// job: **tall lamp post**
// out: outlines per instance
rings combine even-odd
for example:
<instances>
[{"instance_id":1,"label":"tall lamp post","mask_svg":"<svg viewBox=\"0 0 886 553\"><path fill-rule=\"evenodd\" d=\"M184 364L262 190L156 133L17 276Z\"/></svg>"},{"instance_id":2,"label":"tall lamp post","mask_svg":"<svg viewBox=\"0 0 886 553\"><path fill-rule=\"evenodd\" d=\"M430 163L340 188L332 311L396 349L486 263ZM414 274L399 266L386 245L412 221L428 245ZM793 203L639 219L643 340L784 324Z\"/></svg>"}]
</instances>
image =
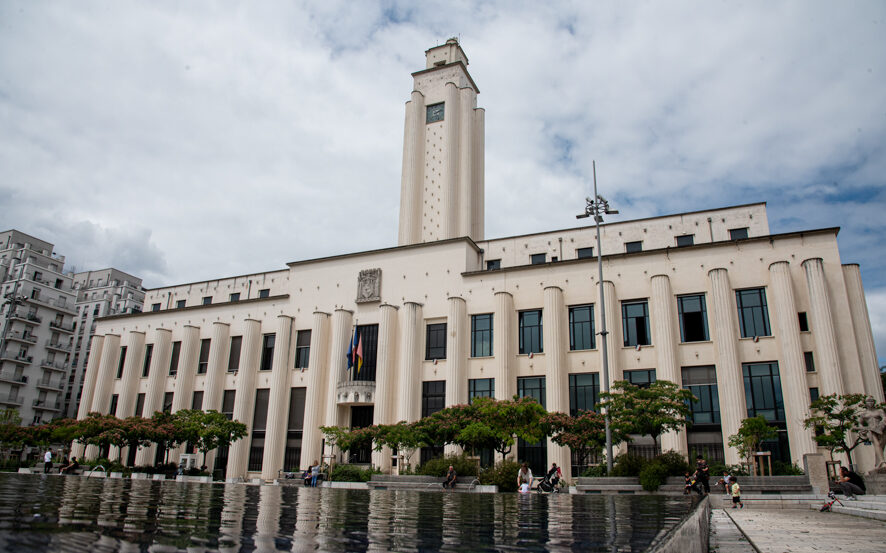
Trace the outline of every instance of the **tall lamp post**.
<instances>
[{"instance_id":1,"label":"tall lamp post","mask_svg":"<svg viewBox=\"0 0 886 553\"><path fill-rule=\"evenodd\" d=\"M597 256L599 279L599 299L601 322L602 354L603 359L602 392L609 392L609 374L607 336L608 332L606 323L602 257L600 230L600 224L603 220L602 214L616 214L620 212L611 209L607 200L597 193L595 160L592 164L593 170L594 192L593 198L586 198L586 205L584 213L576 216L577 220L593 216L596 228ZM610 417L608 411L604 412L606 440L606 451L607 473L611 473L613 466L613 450Z\"/></svg>"}]
</instances>

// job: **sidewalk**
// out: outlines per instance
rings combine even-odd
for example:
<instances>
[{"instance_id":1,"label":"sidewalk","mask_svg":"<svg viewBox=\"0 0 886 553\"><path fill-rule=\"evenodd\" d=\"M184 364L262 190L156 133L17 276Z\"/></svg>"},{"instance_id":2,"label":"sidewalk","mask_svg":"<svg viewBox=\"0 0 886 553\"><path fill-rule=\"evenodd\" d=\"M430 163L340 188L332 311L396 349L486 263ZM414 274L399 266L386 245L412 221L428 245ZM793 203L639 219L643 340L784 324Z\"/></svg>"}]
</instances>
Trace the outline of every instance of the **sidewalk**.
<instances>
[{"instance_id":1,"label":"sidewalk","mask_svg":"<svg viewBox=\"0 0 886 553\"><path fill-rule=\"evenodd\" d=\"M743 509L714 510L712 516L712 532L711 551L748 551L746 543L737 544L740 540L730 528L728 521L723 520L723 515L729 516L747 536L761 553L812 553L831 552L880 553L886 551L886 524L879 521L832 513L822 513L817 511L796 509L774 510L755 510L747 506ZM718 533L727 538L718 550L714 537ZM729 546L739 546L735 550Z\"/></svg>"}]
</instances>

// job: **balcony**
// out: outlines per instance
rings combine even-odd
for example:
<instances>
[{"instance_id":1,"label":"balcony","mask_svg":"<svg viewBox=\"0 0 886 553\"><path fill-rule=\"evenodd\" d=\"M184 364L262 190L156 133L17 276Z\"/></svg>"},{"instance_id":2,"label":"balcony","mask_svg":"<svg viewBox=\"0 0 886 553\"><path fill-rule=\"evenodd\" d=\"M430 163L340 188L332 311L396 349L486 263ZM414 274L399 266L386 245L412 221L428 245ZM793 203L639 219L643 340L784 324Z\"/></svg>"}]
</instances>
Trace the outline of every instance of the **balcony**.
<instances>
[{"instance_id":1,"label":"balcony","mask_svg":"<svg viewBox=\"0 0 886 553\"><path fill-rule=\"evenodd\" d=\"M11 331L7 333L6 337L8 340L15 341L23 342L32 345L37 343L37 338L29 333L27 332L15 331Z\"/></svg>"},{"instance_id":2,"label":"balcony","mask_svg":"<svg viewBox=\"0 0 886 553\"><path fill-rule=\"evenodd\" d=\"M22 406L23 402L23 398L10 396L4 398L0 398L0 405Z\"/></svg>"},{"instance_id":3,"label":"balcony","mask_svg":"<svg viewBox=\"0 0 886 553\"><path fill-rule=\"evenodd\" d=\"M50 379L45 378L39 381L38 381L36 385L38 389L41 389L51 391L59 391L64 389L64 383L62 382L53 384Z\"/></svg>"},{"instance_id":4,"label":"balcony","mask_svg":"<svg viewBox=\"0 0 886 553\"><path fill-rule=\"evenodd\" d=\"M0 373L0 382L5 382L10 384L19 385L24 384L28 382L28 377L24 375L13 375L2 373Z\"/></svg>"},{"instance_id":5,"label":"balcony","mask_svg":"<svg viewBox=\"0 0 886 553\"><path fill-rule=\"evenodd\" d=\"M65 372L68 370L67 363L47 360L45 358L40 364L41 368Z\"/></svg>"},{"instance_id":6,"label":"balcony","mask_svg":"<svg viewBox=\"0 0 886 553\"><path fill-rule=\"evenodd\" d=\"M356 405L373 405L375 389L376 385L375 381L346 381L337 384L336 395L336 401L339 406Z\"/></svg>"},{"instance_id":7,"label":"balcony","mask_svg":"<svg viewBox=\"0 0 886 553\"><path fill-rule=\"evenodd\" d=\"M54 321L51 321L49 324L50 328L62 331L63 332L70 333L74 333L74 325L72 324L68 326Z\"/></svg>"},{"instance_id":8,"label":"balcony","mask_svg":"<svg viewBox=\"0 0 886 553\"><path fill-rule=\"evenodd\" d=\"M62 303L57 299L30 298L26 298L25 301L47 306L53 309L67 313L75 316L77 313L74 305L67 305L67 303Z\"/></svg>"},{"instance_id":9,"label":"balcony","mask_svg":"<svg viewBox=\"0 0 886 553\"><path fill-rule=\"evenodd\" d=\"M53 411L57 412L60 411L61 406L60 402L55 402L51 403L46 400L35 399L33 402L33 408L46 411Z\"/></svg>"},{"instance_id":10,"label":"balcony","mask_svg":"<svg viewBox=\"0 0 886 553\"><path fill-rule=\"evenodd\" d=\"M71 344L64 344L57 342L53 342L50 340L46 340L45 344L46 348L64 352L66 353L70 353L72 348Z\"/></svg>"},{"instance_id":11,"label":"balcony","mask_svg":"<svg viewBox=\"0 0 886 553\"><path fill-rule=\"evenodd\" d=\"M35 314L29 313L20 313L16 311L10 314L10 319L15 320L20 320L25 322L30 323L38 324L42 322L42 318Z\"/></svg>"},{"instance_id":12,"label":"balcony","mask_svg":"<svg viewBox=\"0 0 886 553\"><path fill-rule=\"evenodd\" d=\"M0 354L0 360L7 360L12 361L16 363L23 364L29 364L33 362L33 357L25 355L19 353L13 356L12 353L8 351Z\"/></svg>"}]
</instances>

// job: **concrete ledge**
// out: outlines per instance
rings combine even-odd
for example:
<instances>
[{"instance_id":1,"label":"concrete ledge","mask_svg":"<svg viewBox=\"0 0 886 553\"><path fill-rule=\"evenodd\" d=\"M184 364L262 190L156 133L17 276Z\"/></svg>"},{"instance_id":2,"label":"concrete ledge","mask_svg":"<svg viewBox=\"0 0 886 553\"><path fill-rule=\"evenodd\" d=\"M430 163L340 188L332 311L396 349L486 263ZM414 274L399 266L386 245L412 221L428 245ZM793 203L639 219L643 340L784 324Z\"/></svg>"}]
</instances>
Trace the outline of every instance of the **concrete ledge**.
<instances>
[{"instance_id":1,"label":"concrete ledge","mask_svg":"<svg viewBox=\"0 0 886 553\"><path fill-rule=\"evenodd\" d=\"M331 482L323 482L318 487L328 488L351 489L357 489L368 490L369 488L366 482L338 482L335 481Z\"/></svg>"},{"instance_id":2,"label":"concrete ledge","mask_svg":"<svg viewBox=\"0 0 886 553\"><path fill-rule=\"evenodd\" d=\"M32 469L30 468L19 468L18 470L18 474L32 474Z\"/></svg>"},{"instance_id":3,"label":"concrete ledge","mask_svg":"<svg viewBox=\"0 0 886 553\"><path fill-rule=\"evenodd\" d=\"M130 478L133 480L150 480L153 475L148 473L137 473L133 472L135 473L131 473Z\"/></svg>"},{"instance_id":4,"label":"concrete ledge","mask_svg":"<svg viewBox=\"0 0 886 553\"><path fill-rule=\"evenodd\" d=\"M694 510L675 527L653 543L649 549L649 553L708 553L709 549L710 524L711 516L711 503L706 497L696 506Z\"/></svg>"}]
</instances>

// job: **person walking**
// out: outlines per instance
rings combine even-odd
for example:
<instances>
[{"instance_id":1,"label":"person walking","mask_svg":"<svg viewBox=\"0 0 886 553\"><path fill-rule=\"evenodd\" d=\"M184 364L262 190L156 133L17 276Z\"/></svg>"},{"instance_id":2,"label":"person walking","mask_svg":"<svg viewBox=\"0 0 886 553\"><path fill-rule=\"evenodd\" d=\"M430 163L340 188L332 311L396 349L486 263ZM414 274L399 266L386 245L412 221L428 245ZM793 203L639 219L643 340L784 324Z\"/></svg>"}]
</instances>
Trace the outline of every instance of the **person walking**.
<instances>
[{"instance_id":1,"label":"person walking","mask_svg":"<svg viewBox=\"0 0 886 553\"><path fill-rule=\"evenodd\" d=\"M697 466L696 475L697 481L703 489L705 495L710 493L709 474L709 467L704 458L700 455L696 456Z\"/></svg>"},{"instance_id":2,"label":"person walking","mask_svg":"<svg viewBox=\"0 0 886 553\"><path fill-rule=\"evenodd\" d=\"M53 464L52 461L52 453L51 449L47 449L44 455L44 474L47 474L51 472Z\"/></svg>"},{"instance_id":3,"label":"person walking","mask_svg":"<svg viewBox=\"0 0 886 553\"><path fill-rule=\"evenodd\" d=\"M733 477L731 485L731 490L733 506L731 508L735 509L737 505L738 507L743 509L743 504L741 500L741 493L737 478Z\"/></svg>"}]
</instances>

